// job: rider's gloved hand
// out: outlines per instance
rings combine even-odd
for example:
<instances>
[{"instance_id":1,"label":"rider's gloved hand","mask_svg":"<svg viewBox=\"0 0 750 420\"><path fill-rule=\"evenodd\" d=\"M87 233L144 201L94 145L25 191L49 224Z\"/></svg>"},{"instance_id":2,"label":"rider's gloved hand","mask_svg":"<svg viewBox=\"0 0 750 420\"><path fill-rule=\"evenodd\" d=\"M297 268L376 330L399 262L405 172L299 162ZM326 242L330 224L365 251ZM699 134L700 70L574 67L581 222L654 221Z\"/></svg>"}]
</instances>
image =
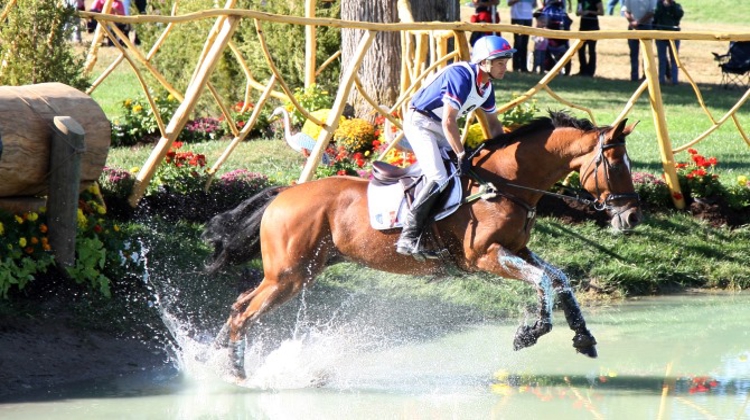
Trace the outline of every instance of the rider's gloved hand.
<instances>
[{"instance_id":1,"label":"rider's gloved hand","mask_svg":"<svg viewBox=\"0 0 750 420\"><path fill-rule=\"evenodd\" d=\"M471 162L465 151L457 154L457 160L456 165L457 169L457 175L460 176L468 173L471 167Z\"/></svg>"}]
</instances>

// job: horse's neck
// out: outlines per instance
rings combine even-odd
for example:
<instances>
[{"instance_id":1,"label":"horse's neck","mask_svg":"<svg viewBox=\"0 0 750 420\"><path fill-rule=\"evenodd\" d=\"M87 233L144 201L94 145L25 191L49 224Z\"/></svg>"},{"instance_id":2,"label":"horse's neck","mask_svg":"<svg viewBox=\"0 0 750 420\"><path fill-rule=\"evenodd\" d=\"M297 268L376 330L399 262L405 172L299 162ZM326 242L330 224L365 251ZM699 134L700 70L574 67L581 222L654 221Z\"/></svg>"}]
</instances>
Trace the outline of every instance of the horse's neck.
<instances>
[{"instance_id":1,"label":"horse's neck","mask_svg":"<svg viewBox=\"0 0 750 420\"><path fill-rule=\"evenodd\" d=\"M573 170L572 163L577 157L582 155L590 148L586 141L578 141L581 137L580 131L573 129L559 129L555 136L522 139L508 147L498 150L496 164L496 173L506 181L522 186L546 191ZM528 201L534 203L542 196L538 193L526 191L518 191L518 196L525 196Z\"/></svg>"}]
</instances>

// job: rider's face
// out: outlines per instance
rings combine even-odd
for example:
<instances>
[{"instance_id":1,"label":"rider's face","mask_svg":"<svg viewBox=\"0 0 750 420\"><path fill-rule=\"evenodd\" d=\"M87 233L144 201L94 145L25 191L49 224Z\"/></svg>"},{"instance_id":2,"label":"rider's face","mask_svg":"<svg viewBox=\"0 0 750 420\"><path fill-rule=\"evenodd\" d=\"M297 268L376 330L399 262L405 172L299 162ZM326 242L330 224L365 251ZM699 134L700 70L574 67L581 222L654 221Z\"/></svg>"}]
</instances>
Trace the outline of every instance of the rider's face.
<instances>
[{"instance_id":1,"label":"rider's face","mask_svg":"<svg viewBox=\"0 0 750 420\"><path fill-rule=\"evenodd\" d=\"M488 61L485 61L483 70L493 79L502 79L506 73L507 67L507 63L509 62L509 58L499 58Z\"/></svg>"}]
</instances>

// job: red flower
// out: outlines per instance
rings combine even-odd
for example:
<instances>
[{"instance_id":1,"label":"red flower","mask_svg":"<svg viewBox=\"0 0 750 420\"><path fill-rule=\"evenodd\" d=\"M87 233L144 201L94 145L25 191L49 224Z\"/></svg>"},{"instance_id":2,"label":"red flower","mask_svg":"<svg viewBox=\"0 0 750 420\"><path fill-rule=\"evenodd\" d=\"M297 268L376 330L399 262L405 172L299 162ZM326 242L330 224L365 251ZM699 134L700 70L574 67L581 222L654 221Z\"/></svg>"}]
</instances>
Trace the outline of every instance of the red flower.
<instances>
[{"instance_id":1,"label":"red flower","mask_svg":"<svg viewBox=\"0 0 750 420\"><path fill-rule=\"evenodd\" d=\"M683 199L683 195L682 194L678 192L674 192L673 194L673 198L677 200L681 200Z\"/></svg>"},{"instance_id":2,"label":"red flower","mask_svg":"<svg viewBox=\"0 0 750 420\"><path fill-rule=\"evenodd\" d=\"M337 175L342 176L347 175L346 170L342 170L344 169L337 171Z\"/></svg>"},{"instance_id":3,"label":"red flower","mask_svg":"<svg viewBox=\"0 0 750 420\"><path fill-rule=\"evenodd\" d=\"M696 149L690 148L687 150L689 154L694 155L698 153Z\"/></svg>"},{"instance_id":4,"label":"red flower","mask_svg":"<svg viewBox=\"0 0 750 420\"><path fill-rule=\"evenodd\" d=\"M94 232L99 233L101 233L103 230L103 228L99 225L98 224L93 227Z\"/></svg>"}]
</instances>

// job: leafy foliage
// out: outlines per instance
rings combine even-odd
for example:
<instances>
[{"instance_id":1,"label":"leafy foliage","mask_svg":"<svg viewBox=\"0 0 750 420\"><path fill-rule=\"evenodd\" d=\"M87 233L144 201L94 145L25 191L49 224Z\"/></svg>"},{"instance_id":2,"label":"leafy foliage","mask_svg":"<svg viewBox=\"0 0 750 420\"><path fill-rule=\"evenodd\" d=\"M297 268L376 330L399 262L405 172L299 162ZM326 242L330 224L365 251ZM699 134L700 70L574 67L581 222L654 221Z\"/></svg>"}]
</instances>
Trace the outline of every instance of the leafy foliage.
<instances>
[{"instance_id":1,"label":"leafy foliage","mask_svg":"<svg viewBox=\"0 0 750 420\"><path fill-rule=\"evenodd\" d=\"M68 276L78 284L88 285L105 296L109 296L112 279L123 279L129 276L142 274L143 267L138 257L140 253L140 246L123 231L117 223L106 217L106 209L101 201L98 187L94 185L81 194L77 213L76 258L73 266L65 268ZM48 226L46 210L13 215L0 211L0 248L7 251L0 267L0 297L7 297L12 288L21 290L38 275L57 265L54 259L47 234Z\"/></svg>"},{"instance_id":2,"label":"leafy foliage","mask_svg":"<svg viewBox=\"0 0 750 420\"><path fill-rule=\"evenodd\" d=\"M25 0L15 4L8 14L0 30L2 39L8 41L0 43L0 52L4 70L0 74L0 84L13 86L51 82L60 82L84 91L90 84L83 73L84 59L78 56L69 42L73 27L78 21L74 7L60 7L56 1L40 0Z\"/></svg>"}]
</instances>

